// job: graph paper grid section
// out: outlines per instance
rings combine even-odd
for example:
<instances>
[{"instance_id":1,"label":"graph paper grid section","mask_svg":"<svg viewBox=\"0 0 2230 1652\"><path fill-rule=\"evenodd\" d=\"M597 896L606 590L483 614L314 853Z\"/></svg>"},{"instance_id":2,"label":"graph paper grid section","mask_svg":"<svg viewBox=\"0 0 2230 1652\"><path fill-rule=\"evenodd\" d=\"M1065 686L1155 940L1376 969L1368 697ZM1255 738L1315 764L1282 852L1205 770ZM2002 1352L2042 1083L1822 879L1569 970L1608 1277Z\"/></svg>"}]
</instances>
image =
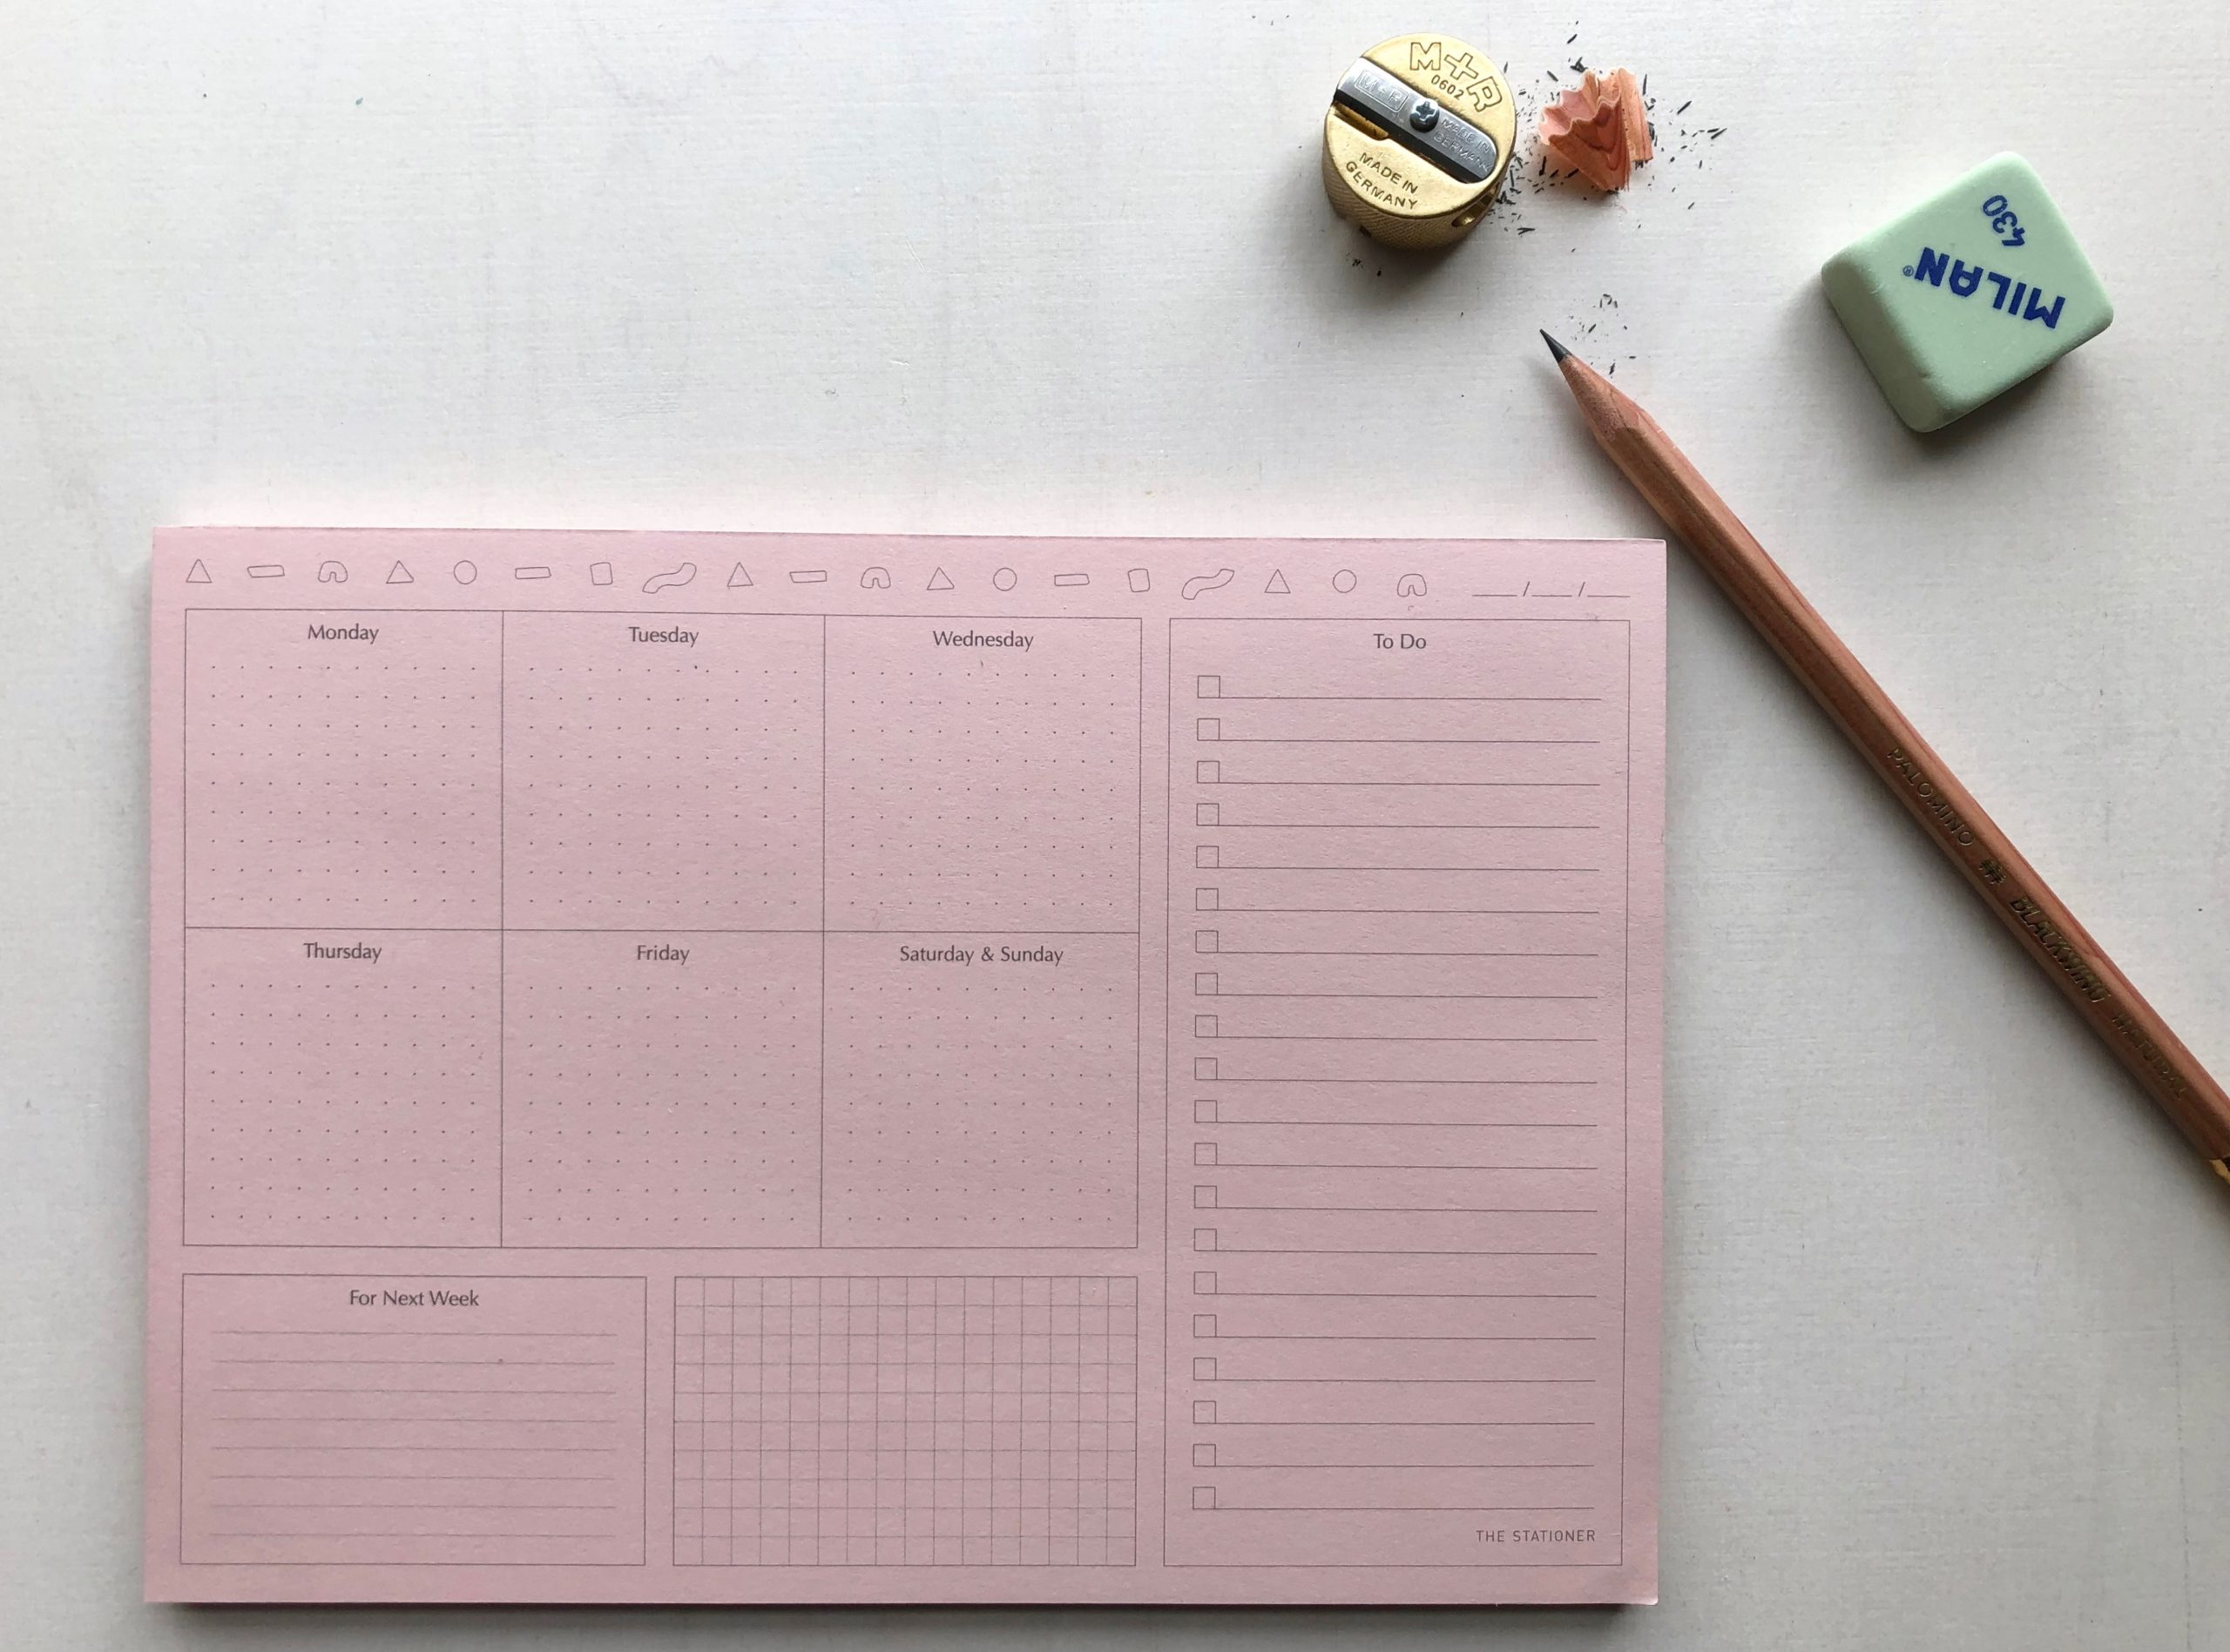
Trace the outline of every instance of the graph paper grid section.
<instances>
[{"instance_id":1,"label":"graph paper grid section","mask_svg":"<svg viewBox=\"0 0 2230 1652\"><path fill-rule=\"evenodd\" d=\"M1132 1278L946 1276L862 1278L680 1278L674 1283L674 1563L719 1566L1127 1566L1136 1564L1137 1291Z\"/></svg>"}]
</instances>

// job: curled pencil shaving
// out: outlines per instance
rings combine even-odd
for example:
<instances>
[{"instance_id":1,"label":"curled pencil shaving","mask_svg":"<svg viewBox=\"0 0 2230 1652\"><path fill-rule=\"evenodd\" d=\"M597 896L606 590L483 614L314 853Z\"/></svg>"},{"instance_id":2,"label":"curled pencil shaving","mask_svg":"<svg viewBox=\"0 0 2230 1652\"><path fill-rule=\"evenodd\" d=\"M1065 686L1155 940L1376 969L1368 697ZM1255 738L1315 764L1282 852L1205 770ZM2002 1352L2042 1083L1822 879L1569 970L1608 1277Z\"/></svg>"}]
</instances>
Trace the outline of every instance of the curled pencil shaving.
<instances>
[{"instance_id":1,"label":"curled pencil shaving","mask_svg":"<svg viewBox=\"0 0 2230 1652\"><path fill-rule=\"evenodd\" d=\"M1599 189L1612 192L1626 186L1636 165L1650 159L1653 152L1646 113L1636 79L1629 70L1618 69L1604 77L1587 71L1579 87L1568 91L1542 111L1538 131L1543 143L1560 159Z\"/></svg>"}]
</instances>

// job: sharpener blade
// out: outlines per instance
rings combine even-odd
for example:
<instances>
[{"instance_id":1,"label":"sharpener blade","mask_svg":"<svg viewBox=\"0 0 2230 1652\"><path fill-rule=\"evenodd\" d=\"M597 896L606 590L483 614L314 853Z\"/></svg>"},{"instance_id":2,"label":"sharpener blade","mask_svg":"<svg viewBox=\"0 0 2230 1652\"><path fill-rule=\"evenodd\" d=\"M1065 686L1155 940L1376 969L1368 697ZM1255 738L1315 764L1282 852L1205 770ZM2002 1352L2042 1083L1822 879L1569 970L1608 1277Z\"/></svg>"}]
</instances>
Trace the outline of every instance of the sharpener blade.
<instances>
[{"instance_id":1,"label":"sharpener blade","mask_svg":"<svg viewBox=\"0 0 2230 1652\"><path fill-rule=\"evenodd\" d=\"M1359 57L1341 79L1334 94L1334 103L1360 116L1395 141L1461 181L1477 184L1493 176L1501 156L1493 138L1441 103L1416 91L1368 59ZM1434 110L1429 124L1421 127L1411 116L1426 104Z\"/></svg>"}]
</instances>

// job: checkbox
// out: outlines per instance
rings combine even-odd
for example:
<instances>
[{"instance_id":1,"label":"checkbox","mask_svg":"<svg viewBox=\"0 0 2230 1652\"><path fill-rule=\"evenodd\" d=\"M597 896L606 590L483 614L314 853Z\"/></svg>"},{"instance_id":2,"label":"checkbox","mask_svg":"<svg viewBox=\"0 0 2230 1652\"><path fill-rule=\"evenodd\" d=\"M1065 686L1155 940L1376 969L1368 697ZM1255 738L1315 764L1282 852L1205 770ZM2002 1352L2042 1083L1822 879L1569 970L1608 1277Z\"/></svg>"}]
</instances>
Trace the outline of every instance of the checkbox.
<instances>
[{"instance_id":1,"label":"checkbox","mask_svg":"<svg viewBox=\"0 0 2230 1652\"><path fill-rule=\"evenodd\" d=\"M1197 1510L1213 1510L1217 1507L1215 1487L1207 1486L1192 1487L1192 1507Z\"/></svg>"},{"instance_id":2,"label":"checkbox","mask_svg":"<svg viewBox=\"0 0 2230 1652\"><path fill-rule=\"evenodd\" d=\"M1218 1144L1213 1141L1195 1142L1193 1149L1193 1163L1197 1165L1213 1166L1218 1163Z\"/></svg>"},{"instance_id":3,"label":"checkbox","mask_svg":"<svg viewBox=\"0 0 2230 1652\"><path fill-rule=\"evenodd\" d=\"M1196 738L1202 742L1216 742L1221 739L1221 723L1220 718L1196 718Z\"/></svg>"},{"instance_id":4,"label":"checkbox","mask_svg":"<svg viewBox=\"0 0 2230 1652\"><path fill-rule=\"evenodd\" d=\"M1193 1031L1196 1037L1212 1039L1217 1037L1220 1018L1213 1015L1196 1015L1193 1022Z\"/></svg>"},{"instance_id":5,"label":"checkbox","mask_svg":"<svg viewBox=\"0 0 2230 1652\"><path fill-rule=\"evenodd\" d=\"M1220 868L1220 846L1213 845L1196 846L1195 855L1196 868Z\"/></svg>"},{"instance_id":6,"label":"checkbox","mask_svg":"<svg viewBox=\"0 0 2230 1652\"><path fill-rule=\"evenodd\" d=\"M1220 784L1220 760L1197 760L1196 765L1196 782L1202 784Z\"/></svg>"},{"instance_id":7,"label":"checkbox","mask_svg":"<svg viewBox=\"0 0 2230 1652\"><path fill-rule=\"evenodd\" d=\"M1213 1381L1217 1379L1217 1359L1213 1357L1195 1357L1192 1362L1192 1375L1196 1381Z\"/></svg>"},{"instance_id":8,"label":"checkbox","mask_svg":"<svg viewBox=\"0 0 2230 1652\"><path fill-rule=\"evenodd\" d=\"M1196 995L1217 995L1220 990L1220 977L1216 972L1196 972L1194 978Z\"/></svg>"},{"instance_id":9,"label":"checkbox","mask_svg":"<svg viewBox=\"0 0 2230 1652\"><path fill-rule=\"evenodd\" d=\"M1216 954L1220 948L1220 932L1216 930L1198 930L1195 935L1195 951L1203 954Z\"/></svg>"},{"instance_id":10,"label":"checkbox","mask_svg":"<svg viewBox=\"0 0 2230 1652\"><path fill-rule=\"evenodd\" d=\"M1218 1102L1213 1100L1196 1099L1193 1105L1193 1116L1196 1123L1213 1123L1220 1122Z\"/></svg>"},{"instance_id":11,"label":"checkbox","mask_svg":"<svg viewBox=\"0 0 2230 1652\"><path fill-rule=\"evenodd\" d=\"M1196 697L1203 698L1216 698L1221 696L1221 680L1220 675L1201 675L1196 677Z\"/></svg>"},{"instance_id":12,"label":"checkbox","mask_svg":"<svg viewBox=\"0 0 2230 1652\"><path fill-rule=\"evenodd\" d=\"M1192 1460L1194 1467L1216 1467L1216 1446L1211 1443L1194 1444L1192 1449Z\"/></svg>"},{"instance_id":13,"label":"checkbox","mask_svg":"<svg viewBox=\"0 0 2230 1652\"><path fill-rule=\"evenodd\" d=\"M1195 1271L1193 1275L1193 1287L1195 1293L1201 1295L1217 1295L1217 1273L1211 1271Z\"/></svg>"},{"instance_id":14,"label":"checkbox","mask_svg":"<svg viewBox=\"0 0 2230 1652\"><path fill-rule=\"evenodd\" d=\"M1217 1316L1213 1314L1195 1314L1193 1318L1193 1334L1195 1338L1211 1339L1217 1337Z\"/></svg>"},{"instance_id":15,"label":"checkbox","mask_svg":"<svg viewBox=\"0 0 2230 1652\"><path fill-rule=\"evenodd\" d=\"M1218 1231L1213 1228L1195 1228L1193 1231L1193 1249L1197 1252L1207 1253L1216 1251L1218 1248Z\"/></svg>"},{"instance_id":16,"label":"checkbox","mask_svg":"<svg viewBox=\"0 0 2230 1652\"><path fill-rule=\"evenodd\" d=\"M1212 826L1220 825L1220 805L1213 803L1200 803L1196 805L1195 817L1197 825Z\"/></svg>"},{"instance_id":17,"label":"checkbox","mask_svg":"<svg viewBox=\"0 0 2230 1652\"><path fill-rule=\"evenodd\" d=\"M1219 1080L1219 1057L1195 1057L1193 1076L1197 1081L1213 1082Z\"/></svg>"},{"instance_id":18,"label":"checkbox","mask_svg":"<svg viewBox=\"0 0 2230 1652\"><path fill-rule=\"evenodd\" d=\"M1213 912L1220 909L1220 892L1216 887L1198 887L1194 889L1196 911Z\"/></svg>"},{"instance_id":19,"label":"checkbox","mask_svg":"<svg viewBox=\"0 0 2230 1652\"><path fill-rule=\"evenodd\" d=\"M1193 1188L1193 1206L1197 1209L1215 1209L1218 1205L1218 1190L1216 1184L1196 1184Z\"/></svg>"}]
</instances>

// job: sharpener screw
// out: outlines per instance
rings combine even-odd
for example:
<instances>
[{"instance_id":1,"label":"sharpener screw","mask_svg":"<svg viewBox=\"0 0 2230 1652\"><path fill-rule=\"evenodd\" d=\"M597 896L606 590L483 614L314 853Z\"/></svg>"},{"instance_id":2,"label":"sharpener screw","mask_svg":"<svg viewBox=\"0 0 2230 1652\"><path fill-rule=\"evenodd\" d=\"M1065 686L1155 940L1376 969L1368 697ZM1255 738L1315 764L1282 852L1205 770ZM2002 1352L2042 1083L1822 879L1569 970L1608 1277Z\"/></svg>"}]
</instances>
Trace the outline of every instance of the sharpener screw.
<instances>
[{"instance_id":1,"label":"sharpener screw","mask_svg":"<svg viewBox=\"0 0 2230 1652\"><path fill-rule=\"evenodd\" d=\"M1409 120L1413 128L1420 132L1428 131L1436 125L1441 111L1437 104L1430 98L1420 98L1409 111Z\"/></svg>"}]
</instances>

